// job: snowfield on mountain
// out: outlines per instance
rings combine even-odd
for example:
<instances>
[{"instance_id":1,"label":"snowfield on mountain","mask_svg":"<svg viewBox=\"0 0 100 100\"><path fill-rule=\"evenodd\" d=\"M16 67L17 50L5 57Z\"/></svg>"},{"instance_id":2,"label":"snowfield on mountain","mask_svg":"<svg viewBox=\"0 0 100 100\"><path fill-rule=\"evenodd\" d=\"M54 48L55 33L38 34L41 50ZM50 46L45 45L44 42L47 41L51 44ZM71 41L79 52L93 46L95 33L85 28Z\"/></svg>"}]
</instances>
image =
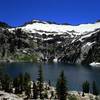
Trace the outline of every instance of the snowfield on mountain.
<instances>
[{"instance_id":1,"label":"snowfield on mountain","mask_svg":"<svg viewBox=\"0 0 100 100\"><path fill-rule=\"evenodd\" d=\"M95 30L96 29L100 28L100 22L99 22L92 24L83 24L75 26L71 25L63 25L51 24L44 22L46 23L38 23L38 21L34 23L34 19L32 24L25 25L27 26L22 27L22 29L29 31L31 31L33 34L35 31L36 30L40 30L52 32L56 32L61 33L59 32L63 33L69 31L75 31L75 35L81 35L86 32L91 32ZM73 33L74 35L74 32Z\"/></svg>"},{"instance_id":2,"label":"snowfield on mountain","mask_svg":"<svg viewBox=\"0 0 100 100\"><path fill-rule=\"evenodd\" d=\"M99 57L100 49L100 22L97 22L89 24L72 25L68 24L69 25L60 24L49 22L37 20L33 20L33 21L27 23L22 26L13 28L4 28L6 29L1 28L1 33L2 35L1 40L3 37L7 37L6 40L5 39L3 40L7 42L8 46L7 44L8 47L5 47L5 46L5 42L4 42L4 46L2 42L1 43L1 48L6 49L7 48L9 48L6 53L10 50L11 55L13 50L13 52L15 52L16 57L17 55L17 60L21 60L23 61L25 60L32 61L35 59L31 59L30 55L31 56L35 54L38 61L55 62L55 58L56 60L56 62L73 63L89 64L95 61L98 62L100 62L100 55ZM8 59L16 60L14 56L14 58L10 56L11 58ZM19 55L22 55L22 57L19 57ZM4 52L3 56L6 55ZM3 52L2 49L1 50L1 52Z\"/></svg>"}]
</instances>

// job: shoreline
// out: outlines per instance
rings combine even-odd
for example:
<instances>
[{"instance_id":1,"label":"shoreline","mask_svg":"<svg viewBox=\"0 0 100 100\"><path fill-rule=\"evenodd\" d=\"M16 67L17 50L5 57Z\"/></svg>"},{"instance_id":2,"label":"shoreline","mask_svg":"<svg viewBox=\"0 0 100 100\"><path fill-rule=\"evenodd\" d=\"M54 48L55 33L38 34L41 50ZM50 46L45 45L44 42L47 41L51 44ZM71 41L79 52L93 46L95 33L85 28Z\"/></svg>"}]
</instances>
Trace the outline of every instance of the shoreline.
<instances>
[{"instance_id":1,"label":"shoreline","mask_svg":"<svg viewBox=\"0 0 100 100\"><path fill-rule=\"evenodd\" d=\"M63 64L76 65L88 65L92 66L89 64L82 64L78 63L80 64L76 63L69 63L57 62L50 62L38 61L31 61L19 60L7 59L0 59L0 63L44 63L45 64L50 63L55 64L59 63Z\"/></svg>"},{"instance_id":2,"label":"shoreline","mask_svg":"<svg viewBox=\"0 0 100 100\"><path fill-rule=\"evenodd\" d=\"M71 100L68 98L72 97L73 98L77 98L74 100L100 100L100 95L97 96L90 93L84 93L84 96L82 96L83 92L81 91L76 91L72 90L74 91L68 91L68 95L66 100ZM0 100L2 99L6 99L9 100L7 99L12 100L10 99L17 100L24 100L26 96L27 95L19 94L21 95L12 93L5 92L0 90ZM51 97L50 96L50 94L48 94L48 97ZM37 100L40 98L36 99ZM49 99L51 98L49 98L47 98ZM55 91L55 90L54 89L54 91ZM99 99L96 99L97 98Z\"/></svg>"}]
</instances>

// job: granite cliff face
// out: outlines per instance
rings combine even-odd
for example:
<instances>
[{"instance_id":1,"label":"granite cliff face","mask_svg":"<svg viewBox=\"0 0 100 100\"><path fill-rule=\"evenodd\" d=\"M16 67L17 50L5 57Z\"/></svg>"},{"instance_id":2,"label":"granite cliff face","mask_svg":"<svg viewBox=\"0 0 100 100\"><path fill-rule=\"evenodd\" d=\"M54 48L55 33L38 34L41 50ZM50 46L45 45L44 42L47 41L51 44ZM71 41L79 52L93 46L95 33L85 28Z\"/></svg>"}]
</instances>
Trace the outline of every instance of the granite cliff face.
<instances>
[{"instance_id":1,"label":"granite cliff face","mask_svg":"<svg viewBox=\"0 0 100 100\"><path fill-rule=\"evenodd\" d=\"M95 62L99 62L100 60L100 36L100 22L97 22L93 24L83 24L75 26L70 25L66 25L49 22L37 20L34 20L30 22L23 25L24 26L14 28L8 27L1 27L0 30L0 59L3 60L15 60L21 61L19 60L26 61L42 61L57 62L74 63L78 63L87 64L97 61Z\"/></svg>"}]
</instances>

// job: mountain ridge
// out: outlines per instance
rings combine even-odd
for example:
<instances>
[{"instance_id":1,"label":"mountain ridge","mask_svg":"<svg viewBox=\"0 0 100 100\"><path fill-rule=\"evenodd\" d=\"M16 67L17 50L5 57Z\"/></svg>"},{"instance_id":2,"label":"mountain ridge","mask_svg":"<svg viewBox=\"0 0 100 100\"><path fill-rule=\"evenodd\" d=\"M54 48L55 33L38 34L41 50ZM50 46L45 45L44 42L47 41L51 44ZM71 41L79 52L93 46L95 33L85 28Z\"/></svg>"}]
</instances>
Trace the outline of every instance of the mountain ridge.
<instances>
[{"instance_id":1,"label":"mountain ridge","mask_svg":"<svg viewBox=\"0 0 100 100\"><path fill-rule=\"evenodd\" d=\"M74 63L88 64L93 62L95 61L99 62L100 60L99 54L100 42L99 44L100 38L100 22L97 22L93 24L82 24L77 26L67 25L60 25L53 23L51 24L44 21L34 20L30 23L28 23L24 26L13 28L7 28L3 30L1 27L0 47L1 45L0 49L1 53L0 54L1 59L9 59L14 60L31 61L35 60L49 62L55 62Z\"/></svg>"},{"instance_id":2,"label":"mountain ridge","mask_svg":"<svg viewBox=\"0 0 100 100\"><path fill-rule=\"evenodd\" d=\"M42 22L51 24L64 25L68 25L77 26L83 24L92 24L100 22L100 19L97 20L93 22L91 22L85 23L87 22L84 23L72 24L65 21L66 22L59 22L61 23L54 21L45 20L37 19L33 19L29 21L27 21L25 22L20 25L15 26L11 25L8 23L4 21L0 21L2 23L4 23L10 26L10 27L17 28L15 27L20 27L33 22L37 22L41 23Z\"/></svg>"}]
</instances>

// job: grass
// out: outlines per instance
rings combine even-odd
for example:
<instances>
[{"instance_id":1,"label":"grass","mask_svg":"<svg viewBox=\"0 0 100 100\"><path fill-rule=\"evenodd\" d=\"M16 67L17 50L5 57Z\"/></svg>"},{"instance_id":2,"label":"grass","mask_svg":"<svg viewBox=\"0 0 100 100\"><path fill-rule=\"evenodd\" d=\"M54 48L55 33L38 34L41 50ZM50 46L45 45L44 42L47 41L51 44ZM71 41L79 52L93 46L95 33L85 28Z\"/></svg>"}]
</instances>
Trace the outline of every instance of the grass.
<instances>
[{"instance_id":1,"label":"grass","mask_svg":"<svg viewBox=\"0 0 100 100\"><path fill-rule=\"evenodd\" d=\"M37 54L25 55L27 54L23 54L21 55L16 55L16 58L14 58L18 61L31 62L37 62L38 56Z\"/></svg>"}]
</instances>

